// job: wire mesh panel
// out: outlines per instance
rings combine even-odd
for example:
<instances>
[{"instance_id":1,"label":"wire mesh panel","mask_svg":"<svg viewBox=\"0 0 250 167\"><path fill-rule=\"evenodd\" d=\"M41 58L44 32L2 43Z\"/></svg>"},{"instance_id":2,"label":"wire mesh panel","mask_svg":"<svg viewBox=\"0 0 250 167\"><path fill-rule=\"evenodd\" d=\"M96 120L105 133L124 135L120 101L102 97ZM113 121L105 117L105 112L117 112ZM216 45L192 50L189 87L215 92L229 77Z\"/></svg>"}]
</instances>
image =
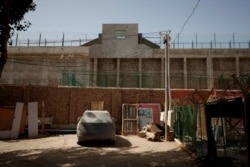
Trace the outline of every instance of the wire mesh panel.
<instances>
[{"instance_id":1,"label":"wire mesh panel","mask_svg":"<svg viewBox=\"0 0 250 167\"><path fill-rule=\"evenodd\" d=\"M116 73L112 72L98 72L97 79L97 85L103 87L116 87L116 77L117 79Z\"/></svg>"},{"instance_id":2,"label":"wire mesh panel","mask_svg":"<svg viewBox=\"0 0 250 167\"><path fill-rule=\"evenodd\" d=\"M176 138L177 138L184 142L191 142L192 140L193 133L195 133L194 128L193 121L194 119L193 114L193 110L192 106L174 106L173 109L175 112L176 117L175 124L175 134Z\"/></svg>"},{"instance_id":3,"label":"wire mesh panel","mask_svg":"<svg viewBox=\"0 0 250 167\"><path fill-rule=\"evenodd\" d=\"M139 87L139 73L137 72L132 73L130 72L123 72L121 73L120 74L120 79L119 77L120 86L123 87Z\"/></svg>"},{"instance_id":4,"label":"wire mesh panel","mask_svg":"<svg viewBox=\"0 0 250 167\"><path fill-rule=\"evenodd\" d=\"M122 135L137 135L138 129L138 117L137 106L132 104L123 104L122 107Z\"/></svg>"}]
</instances>

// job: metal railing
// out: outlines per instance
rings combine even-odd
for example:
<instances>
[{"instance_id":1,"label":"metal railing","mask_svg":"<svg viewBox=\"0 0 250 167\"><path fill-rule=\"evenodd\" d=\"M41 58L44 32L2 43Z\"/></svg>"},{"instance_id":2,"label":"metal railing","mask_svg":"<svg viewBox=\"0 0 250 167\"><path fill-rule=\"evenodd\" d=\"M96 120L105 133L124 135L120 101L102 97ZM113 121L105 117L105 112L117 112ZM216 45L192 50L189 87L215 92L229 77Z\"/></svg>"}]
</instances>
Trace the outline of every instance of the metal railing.
<instances>
[{"instance_id":1,"label":"metal railing","mask_svg":"<svg viewBox=\"0 0 250 167\"><path fill-rule=\"evenodd\" d=\"M176 33L171 33L170 48L181 48L179 49L186 48L250 48L250 33L184 33L180 34ZM54 32L49 33L47 32L41 33L37 33L22 32L13 35L9 42L10 46L41 46L45 47L50 46L80 46L87 42L92 40L98 38L97 35L90 35L83 33L67 33L69 34L63 33ZM158 44L162 48L164 48L163 39L164 34L160 33L155 35L155 33L151 35L147 33L147 34L143 35L142 33L143 38L147 39L154 43Z\"/></svg>"}]
</instances>

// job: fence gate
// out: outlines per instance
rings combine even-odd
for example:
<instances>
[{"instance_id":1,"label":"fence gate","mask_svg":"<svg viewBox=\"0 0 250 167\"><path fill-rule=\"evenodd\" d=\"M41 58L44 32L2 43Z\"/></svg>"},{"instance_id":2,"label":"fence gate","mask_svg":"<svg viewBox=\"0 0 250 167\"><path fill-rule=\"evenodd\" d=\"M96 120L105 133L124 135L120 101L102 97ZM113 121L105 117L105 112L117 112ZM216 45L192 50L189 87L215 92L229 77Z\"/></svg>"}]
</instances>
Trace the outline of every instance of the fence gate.
<instances>
[{"instance_id":1,"label":"fence gate","mask_svg":"<svg viewBox=\"0 0 250 167\"><path fill-rule=\"evenodd\" d=\"M123 104L122 107L122 135L137 135L138 129L138 115L137 106L132 104Z\"/></svg>"}]
</instances>

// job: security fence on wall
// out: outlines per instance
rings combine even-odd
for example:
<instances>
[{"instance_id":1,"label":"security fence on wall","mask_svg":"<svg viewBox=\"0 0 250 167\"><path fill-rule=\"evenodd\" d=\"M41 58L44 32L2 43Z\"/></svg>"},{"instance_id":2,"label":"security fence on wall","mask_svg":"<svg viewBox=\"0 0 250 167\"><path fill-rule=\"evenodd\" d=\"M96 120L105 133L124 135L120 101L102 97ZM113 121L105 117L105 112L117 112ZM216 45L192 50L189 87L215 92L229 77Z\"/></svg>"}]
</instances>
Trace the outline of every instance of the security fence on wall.
<instances>
[{"instance_id":1,"label":"security fence on wall","mask_svg":"<svg viewBox=\"0 0 250 167\"><path fill-rule=\"evenodd\" d=\"M164 73L156 72L140 72L142 73L134 72L122 72L118 73L114 72L99 72L96 74L90 73L90 79L89 86L108 87L118 87L141 88L165 88L164 82L165 83ZM222 74L218 74L212 77L204 74L189 74L184 76L183 74L170 74L170 87L174 89L208 89L212 88L217 89L239 89L237 85L233 80L231 75ZM243 74L238 76L240 80L245 87L250 87L250 74ZM209 86L208 82L212 82L211 87L208 87ZM186 86L184 80L186 79ZM96 76L96 79L93 77Z\"/></svg>"},{"instance_id":2,"label":"security fence on wall","mask_svg":"<svg viewBox=\"0 0 250 167\"><path fill-rule=\"evenodd\" d=\"M176 33L171 33L170 48L230 48L250 48L250 33L180 33L182 34ZM98 38L97 34L93 35L93 34L80 33L76 33L52 32L20 32L13 35L9 42L10 46L66 46L80 46L96 38ZM145 38L158 45L162 48L164 48L163 38L164 34L160 33L146 33L141 35Z\"/></svg>"},{"instance_id":3,"label":"security fence on wall","mask_svg":"<svg viewBox=\"0 0 250 167\"><path fill-rule=\"evenodd\" d=\"M171 48L250 48L250 34L246 33L193 33L195 34L190 33L178 34L178 33L173 35L174 39L171 42Z\"/></svg>"},{"instance_id":4,"label":"security fence on wall","mask_svg":"<svg viewBox=\"0 0 250 167\"><path fill-rule=\"evenodd\" d=\"M61 71L61 77L57 78L52 78L48 76L42 76L42 78L14 78L4 78L0 80L0 84L31 85L37 85L60 86L66 86L89 87L108 87L131 88L148 88L157 89L165 87L165 79L163 73L151 72L140 73L136 72L119 72L121 73L113 72L95 72L65 71ZM184 76L183 74L170 74L170 88L173 89L225 89L223 90L238 89L239 91L239 88L232 78L232 75L219 74L213 77L202 74L189 74ZM236 77L238 77L240 81L246 88L250 88L250 74L240 74Z\"/></svg>"}]
</instances>

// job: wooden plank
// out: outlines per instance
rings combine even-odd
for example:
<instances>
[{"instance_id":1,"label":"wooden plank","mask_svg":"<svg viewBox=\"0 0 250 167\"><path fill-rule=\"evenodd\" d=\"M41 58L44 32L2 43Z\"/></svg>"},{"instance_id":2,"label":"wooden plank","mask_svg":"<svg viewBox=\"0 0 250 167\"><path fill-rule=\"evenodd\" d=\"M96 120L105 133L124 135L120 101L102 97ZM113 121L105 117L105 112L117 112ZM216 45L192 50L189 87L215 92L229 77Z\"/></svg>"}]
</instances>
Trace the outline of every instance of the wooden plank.
<instances>
[{"instance_id":1,"label":"wooden plank","mask_svg":"<svg viewBox=\"0 0 250 167\"><path fill-rule=\"evenodd\" d=\"M28 134L29 138L34 138L38 137L38 102L29 102L28 105Z\"/></svg>"},{"instance_id":2,"label":"wooden plank","mask_svg":"<svg viewBox=\"0 0 250 167\"><path fill-rule=\"evenodd\" d=\"M91 110L103 110L104 106L104 101L92 101L91 104Z\"/></svg>"},{"instance_id":3,"label":"wooden plank","mask_svg":"<svg viewBox=\"0 0 250 167\"><path fill-rule=\"evenodd\" d=\"M27 117L27 112L28 108L27 110L27 104L24 104L22 115L21 120L20 129L19 134L24 134L26 122L28 121L26 121Z\"/></svg>"},{"instance_id":4,"label":"wooden plank","mask_svg":"<svg viewBox=\"0 0 250 167\"><path fill-rule=\"evenodd\" d=\"M0 131L11 131L12 127L13 120L14 118L15 109L13 108L14 109L8 108L0 108Z\"/></svg>"},{"instance_id":5,"label":"wooden plank","mask_svg":"<svg viewBox=\"0 0 250 167\"><path fill-rule=\"evenodd\" d=\"M17 139L19 134L21 119L23 108L23 103L19 102L17 102L16 105L15 111L14 118L12 126L11 135L11 139Z\"/></svg>"}]
</instances>

